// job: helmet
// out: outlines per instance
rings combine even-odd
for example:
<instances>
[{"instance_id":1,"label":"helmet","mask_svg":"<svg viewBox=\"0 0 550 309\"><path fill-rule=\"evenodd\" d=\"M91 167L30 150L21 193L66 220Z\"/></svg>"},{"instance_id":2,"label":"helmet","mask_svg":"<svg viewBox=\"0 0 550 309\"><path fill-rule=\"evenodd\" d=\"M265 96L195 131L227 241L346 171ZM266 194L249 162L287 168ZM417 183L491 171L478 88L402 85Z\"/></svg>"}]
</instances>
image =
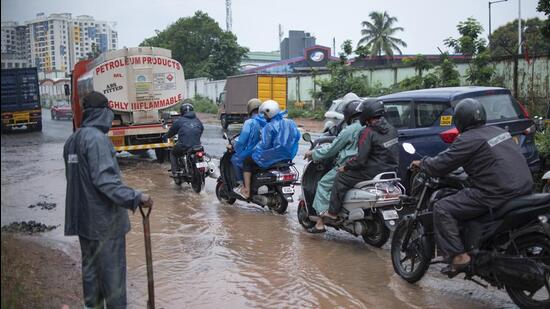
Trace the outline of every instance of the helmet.
<instances>
[{"instance_id":1,"label":"helmet","mask_svg":"<svg viewBox=\"0 0 550 309\"><path fill-rule=\"evenodd\" d=\"M183 115L188 112L194 111L194 108L192 104L188 103L183 103L180 107L180 115L184 116Z\"/></svg>"},{"instance_id":2,"label":"helmet","mask_svg":"<svg viewBox=\"0 0 550 309\"><path fill-rule=\"evenodd\" d=\"M470 98L467 98L462 100L455 106L454 111L454 120L457 130L462 133L469 129L484 125L486 122L486 112L482 104L478 100Z\"/></svg>"},{"instance_id":3,"label":"helmet","mask_svg":"<svg viewBox=\"0 0 550 309\"><path fill-rule=\"evenodd\" d=\"M342 99L343 102L350 102L356 100L361 100L355 93L351 92L350 92L345 95L344 96Z\"/></svg>"},{"instance_id":4,"label":"helmet","mask_svg":"<svg viewBox=\"0 0 550 309\"><path fill-rule=\"evenodd\" d=\"M276 101L272 100L267 100L261 104L259 108L259 112L260 114L264 114L267 119L271 119L272 118L280 112L280 108L278 103Z\"/></svg>"},{"instance_id":5,"label":"helmet","mask_svg":"<svg viewBox=\"0 0 550 309\"><path fill-rule=\"evenodd\" d=\"M247 113L250 115L254 110L258 110L261 104L262 104L260 100L256 98L253 98L249 100L247 104Z\"/></svg>"},{"instance_id":6,"label":"helmet","mask_svg":"<svg viewBox=\"0 0 550 309\"><path fill-rule=\"evenodd\" d=\"M383 102L376 99L367 99L358 106L358 110L361 112L360 119L362 125L366 125L367 120L384 116L385 112Z\"/></svg>"},{"instance_id":7,"label":"helmet","mask_svg":"<svg viewBox=\"0 0 550 309\"><path fill-rule=\"evenodd\" d=\"M344 115L344 120L348 126L349 125L350 125L353 119L354 118L358 116L361 112L358 108L358 107L361 103L361 101L359 100L354 100L350 102L345 105L343 113Z\"/></svg>"}]
</instances>

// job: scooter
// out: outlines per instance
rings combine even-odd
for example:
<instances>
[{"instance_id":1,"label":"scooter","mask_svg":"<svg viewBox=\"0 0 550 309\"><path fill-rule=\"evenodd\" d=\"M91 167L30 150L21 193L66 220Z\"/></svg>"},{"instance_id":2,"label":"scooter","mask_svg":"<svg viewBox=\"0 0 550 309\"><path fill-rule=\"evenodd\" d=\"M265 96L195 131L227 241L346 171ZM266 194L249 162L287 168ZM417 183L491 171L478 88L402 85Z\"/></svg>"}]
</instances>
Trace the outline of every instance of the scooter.
<instances>
[{"instance_id":1,"label":"scooter","mask_svg":"<svg viewBox=\"0 0 550 309\"><path fill-rule=\"evenodd\" d=\"M298 179L298 171L292 162L285 162L276 164L265 171L260 172L252 176L251 191L251 197L246 199L233 191L237 184L231 160L233 154L233 150L227 150L220 160L220 177L218 177L216 188L216 195L219 201L225 203L234 204L236 200L240 200L253 203L262 207L266 207L280 214L284 214L288 206L288 202L293 202L294 187ZM229 138L225 132L223 137L228 140L232 147L239 134Z\"/></svg>"},{"instance_id":2,"label":"scooter","mask_svg":"<svg viewBox=\"0 0 550 309\"><path fill-rule=\"evenodd\" d=\"M473 260L465 273L465 278L487 288L477 277L500 289L505 288L511 299L521 308L550 308L550 194L532 194L513 199L490 213L470 221L460 223L461 237L467 251ZM391 246L391 254L393 267L396 273L409 283L415 283L423 277L431 264L442 263L442 259L434 260L440 253L435 243L433 221L433 204L439 200L470 186L467 176L461 168L444 177L434 177L411 167L413 174L410 200L417 205L413 213L406 216L400 221L393 235ZM414 146L409 143L403 143L403 147L409 154L415 154Z\"/></svg>"},{"instance_id":3,"label":"scooter","mask_svg":"<svg viewBox=\"0 0 550 309\"><path fill-rule=\"evenodd\" d=\"M338 220L325 219L325 225L346 231L355 236L361 236L366 243L376 247L381 247L386 243L390 235L390 231L394 229L399 219L399 212L403 209L400 198L405 194L405 190L395 172L380 173L371 180L360 182L346 194L342 211L338 215ZM316 210L312 207L319 180L334 167L334 158L317 162L311 161L305 165L302 180L302 195L298 206L297 215L299 223L306 229L313 227L319 218ZM322 137L312 141L310 133L304 133L303 139L311 144L310 150L329 142Z\"/></svg>"}]
</instances>

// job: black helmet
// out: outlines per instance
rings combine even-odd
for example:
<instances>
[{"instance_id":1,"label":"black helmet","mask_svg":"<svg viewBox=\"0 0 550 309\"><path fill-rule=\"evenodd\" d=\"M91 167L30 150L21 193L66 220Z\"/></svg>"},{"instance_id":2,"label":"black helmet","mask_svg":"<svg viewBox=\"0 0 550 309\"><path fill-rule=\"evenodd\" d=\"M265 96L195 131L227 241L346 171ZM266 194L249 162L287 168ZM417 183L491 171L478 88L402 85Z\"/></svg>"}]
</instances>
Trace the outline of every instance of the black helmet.
<instances>
[{"instance_id":1,"label":"black helmet","mask_svg":"<svg viewBox=\"0 0 550 309\"><path fill-rule=\"evenodd\" d=\"M189 103L183 103L180 107L180 115L184 116L183 115L188 112L194 111L193 105Z\"/></svg>"},{"instance_id":2,"label":"black helmet","mask_svg":"<svg viewBox=\"0 0 550 309\"><path fill-rule=\"evenodd\" d=\"M486 123L486 112L482 104L478 100L470 98L467 98L462 100L455 106L454 111L454 121L455 125L459 132L464 132L469 129L481 126Z\"/></svg>"},{"instance_id":3,"label":"black helmet","mask_svg":"<svg viewBox=\"0 0 550 309\"><path fill-rule=\"evenodd\" d=\"M361 103L361 101L359 100L353 100L346 104L343 111L344 119L347 125L350 125L353 119L357 117L361 112L358 108L358 107Z\"/></svg>"},{"instance_id":4,"label":"black helmet","mask_svg":"<svg viewBox=\"0 0 550 309\"><path fill-rule=\"evenodd\" d=\"M359 105L358 110L361 112L360 119L362 125L366 125L367 120L384 116L385 112L383 102L376 99L368 99L364 101Z\"/></svg>"}]
</instances>

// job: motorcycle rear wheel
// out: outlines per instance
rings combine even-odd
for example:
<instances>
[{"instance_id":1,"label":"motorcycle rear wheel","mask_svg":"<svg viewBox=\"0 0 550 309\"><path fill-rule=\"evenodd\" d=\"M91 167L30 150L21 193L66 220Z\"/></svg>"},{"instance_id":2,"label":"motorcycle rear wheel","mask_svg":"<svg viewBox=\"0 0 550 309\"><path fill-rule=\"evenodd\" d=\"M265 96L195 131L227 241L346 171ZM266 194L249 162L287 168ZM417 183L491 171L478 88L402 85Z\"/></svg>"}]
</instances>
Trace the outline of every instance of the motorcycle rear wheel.
<instances>
[{"instance_id":1,"label":"motorcycle rear wheel","mask_svg":"<svg viewBox=\"0 0 550 309\"><path fill-rule=\"evenodd\" d=\"M309 215L307 212L305 204L302 202L300 202L297 208L297 217L300 224L306 229L313 228L311 227L315 226L315 222L314 222L309 219Z\"/></svg>"},{"instance_id":2,"label":"motorcycle rear wheel","mask_svg":"<svg viewBox=\"0 0 550 309\"><path fill-rule=\"evenodd\" d=\"M272 206L270 208L279 214L283 214L285 213L288 206L288 202L284 196L282 194L278 193L279 194L275 194L275 204Z\"/></svg>"},{"instance_id":3,"label":"motorcycle rear wheel","mask_svg":"<svg viewBox=\"0 0 550 309\"><path fill-rule=\"evenodd\" d=\"M394 271L405 280L410 283L414 283L420 280L426 273L430 265L430 258L426 256L425 252L429 252L430 248L425 248L427 241L423 241L424 228L418 221L409 239L408 245L404 252L400 251L407 232L410 228L410 224L413 224L412 219L408 218L400 221L394 232L391 245L391 255ZM408 269L406 262L410 262L410 269Z\"/></svg>"},{"instance_id":4,"label":"motorcycle rear wheel","mask_svg":"<svg viewBox=\"0 0 550 309\"><path fill-rule=\"evenodd\" d=\"M521 308L528 308L541 309L550 307L550 274L547 270L546 275L546 284L536 291L525 291L520 288L505 286L507 292L513 302ZM516 241L517 250L511 245L507 253L516 255L520 254L526 257L531 257L540 259L546 266L550 267L550 239L542 234L538 234L534 235L528 235ZM540 296L545 296L544 300L535 299L535 297L540 298Z\"/></svg>"},{"instance_id":5,"label":"motorcycle rear wheel","mask_svg":"<svg viewBox=\"0 0 550 309\"><path fill-rule=\"evenodd\" d=\"M236 202L236 198L234 197L229 197L229 194L226 189L225 183L222 181L218 181L216 187L216 196L220 202L229 204L230 205L234 204Z\"/></svg>"},{"instance_id":6,"label":"motorcycle rear wheel","mask_svg":"<svg viewBox=\"0 0 550 309\"><path fill-rule=\"evenodd\" d=\"M389 229L378 215L375 215L374 221L370 221L368 225L367 223L368 229L362 236L363 240L368 244L375 247L379 248L383 246L388 240L390 235L390 231ZM372 229L376 229L373 232Z\"/></svg>"}]
</instances>

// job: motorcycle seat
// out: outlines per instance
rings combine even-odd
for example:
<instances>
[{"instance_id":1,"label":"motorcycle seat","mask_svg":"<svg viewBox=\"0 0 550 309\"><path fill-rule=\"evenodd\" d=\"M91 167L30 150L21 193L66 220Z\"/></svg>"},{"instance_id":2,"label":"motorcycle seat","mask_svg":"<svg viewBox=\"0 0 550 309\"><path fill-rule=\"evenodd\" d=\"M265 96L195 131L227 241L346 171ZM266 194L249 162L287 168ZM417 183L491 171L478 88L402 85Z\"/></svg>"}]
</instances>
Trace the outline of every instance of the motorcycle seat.
<instances>
[{"instance_id":1,"label":"motorcycle seat","mask_svg":"<svg viewBox=\"0 0 550 309\"><path fill-rule=\"evenodd\" d=\"M284 161L276 163L269 167L269 169L273 169L289 167L294 165L295 164L291 161Z\"/></svg>"},{"instance_id":2,"label":"motorcycle seat","mask_svg":"<svg viewBox=\"0 0 550 309\"><path fill-rule=\"evenodd\" d=\"M505 216L511 212L518 209L535 206L541 206L546 205L550 207L550 193L537 193L523 196L516 198L508 202L494 211L492 218L496 219L501 218ZM488 214L479 219L482 221L490 221L492 215Z\"/></svg>"},{"instance_id":3,"label":"motorcycle seat","mask_svg":"<svg viewBox=\"0 0 550 309\"><path fill-rule=\"evenodd\" d=\"M194 153L204 151L204 149L202 145L197 145L192 147L186 152L190 153Z\"/></svg>"}]
</instances>

